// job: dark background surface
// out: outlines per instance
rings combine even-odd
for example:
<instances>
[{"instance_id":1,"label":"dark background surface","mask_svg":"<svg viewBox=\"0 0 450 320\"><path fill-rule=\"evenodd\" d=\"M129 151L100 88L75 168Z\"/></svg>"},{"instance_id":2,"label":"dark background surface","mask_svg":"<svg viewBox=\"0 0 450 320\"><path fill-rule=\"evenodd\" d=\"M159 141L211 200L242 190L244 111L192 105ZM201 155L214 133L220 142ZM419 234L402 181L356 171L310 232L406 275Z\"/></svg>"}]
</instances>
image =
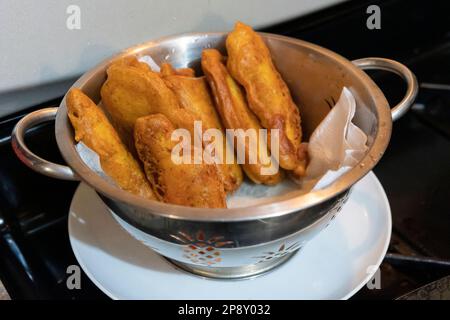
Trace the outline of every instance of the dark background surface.
<instances>
[{"instance_id":1,"label":"dark background surface","mask_svg":"<svg viewBox=\"0 0 450 320\"><path fill-rule=\"evenodd\" d=\"M382 290L362 289L353 299L393 299L425 284L450 274L448 265L421 261L413 262L395 258L397 254L411 257L422 256L445 260L450 257L450 91L421 88L415 108L395 123L391 141L386 153L374 171L383 185L390 201L393 219L393 235L388 255L381 267ZM83 273L82 290L68 290L66 286L66 267L77 263L70 247L67 231L67 213L77 183L54 180L33 172L18 161L12 152L9 137L14 125L26 112L59 103L55 100L44 105L34 106L25 112L0 120L0 277L12 298L107 299ZM310 41L333 50L350 59L374 56L393 58L408 65L416 74L420 83L450 84L450 20L448 16L450 1L352 1L264 30ZM32 131L26 138L31 149L45 158L63 163L55 142L53 124L46 124ZM395 76L380 72L371 74L393 106L404 95L405 85ZM381 30L367 30L366 25L366 7L374 3L381 7Z\"/></svg>"}]
</instances>

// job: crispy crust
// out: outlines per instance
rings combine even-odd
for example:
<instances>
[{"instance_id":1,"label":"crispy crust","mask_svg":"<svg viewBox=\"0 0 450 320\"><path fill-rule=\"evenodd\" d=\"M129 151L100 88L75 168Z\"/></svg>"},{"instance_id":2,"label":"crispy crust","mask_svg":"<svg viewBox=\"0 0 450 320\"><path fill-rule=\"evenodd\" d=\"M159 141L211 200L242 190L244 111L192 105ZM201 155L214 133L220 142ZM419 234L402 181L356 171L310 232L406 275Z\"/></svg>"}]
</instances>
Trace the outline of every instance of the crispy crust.
<instances>
[{"instance_id":1,"label":"crispy crust","mask_svg":"<svg viewBox=\"0 0 450 320\"><path fill-rule=\"evenodd\" d=\"M186 110L181 108L175 95L165 84L160 74L154 72L144 63L138 62L135 57L120 60L112 64L107 71L108 77L101 89L102 102L105 108L111 117L115 126L119 131L122 137L127 143L132 151L134 150L133 133L133 128L136 120L140 117L162 112L177 128L186 128L194 135L193 127L194 117Z\"/></svg>"},{"instance_id":2,"label":"crispy crust","mask_svg":"<svg viewBox=\"0 0 450 320\"><path fill-rule=\"evenodd\" d=\"M227 36L226 45L228 53L227 67L233 78L242 85L245 89L249 106L258 118L265 129L279 129L280 135L280 166L285 169L292 170L299 175L304 175L306 164L304 152L300 150L302 136L299 110L293 101L288 88L273 63L270 52L261 37L248 26L238 21L233 31Z\"/></svg>"},{"instance_id":3,"label":"crispy crust","mask_svg":"<svg viewBox=\"0 0 450 320\"><path fill-rule=\"evenodd\" d=\"M223 58L217 50L213 49L208 49L203 51L201 64L216 101L216 106L219 114L225 127L229 129L244 129L242 130L252 129L258 131L262 128L258 120L248 107L240 87L238 85L229 74L223 62ZM250 179L256 183L261 183L270 185L278 183L282 177L281 171L271 175L263 175L261 170L264 166L261 162L261 151L258 147L257 164L250 164L246 161L242 166L245 172ZM245 145L246 160L250 158L249 144Z\"/></svg>"},{"instance_id":4,"label":"crispy crust","mask_svg":"<svg viewBox=\"0 0 450 320\"><path fill-rule=\"evenodd\" d=\"M88 97L80 89L71 89L67 95L66 100L69 118L75 130L75 141L81 141L87 146L98 154L103 171L109 176L123 189L137 195L150 199L156 199L138 163L127 149L120 139L117 133L101 109Z\"/></svg>"},{"instance_id":5,"label":"crispy crust","mask_svg":"<svg viewBox=\"0 0 450 320\"><path fill-rule=\"evenodd\" d=\"M162 63L160 72L162 76L178 75L180 76L191 77L195 77L195 73L194 69L190 68L184 68L174 69L170 63Z\"/></svg>"},{"instance_id":6,"label":"crispy crust","mask_svg":"<svg viewBox=\"0 0 450 320\"><path fill-rule=\"evenodd\" d=\"M207 164L175 164L171 157L172 150L177 143L171 140L172 131L176 129L167 117L161 114L155 114L148 116L139 118L136 122L134 132L134 138L137 152L144 165L145 172L152 185L155 192L162 201L175 204L194 207L217 208L226 208L226 196L223 183L216 166Z\"/></svg>"},{"instance_id":7,"label":"crispy crust","mask_svg":"<svg viewBox=\"0 0 450 320\"><path fill-rule=\"evenodd\" d=\"M241 168L237 163L233 151L229 152L233 155L233 164L225 164L225 157L227 148L232 148L228 144L218 115L215 109L204 77L191 77L181 76L173 73L163 77L167 85L176 95L181 106L192 113L196 120L202 121L202 128L204 131L212 128L219 129L223 135L222 148L219 155L223 162L217 165L223 179L226 191L231 192L237 190L242 182L243 178Z\"/></svg>"}]
</instances>

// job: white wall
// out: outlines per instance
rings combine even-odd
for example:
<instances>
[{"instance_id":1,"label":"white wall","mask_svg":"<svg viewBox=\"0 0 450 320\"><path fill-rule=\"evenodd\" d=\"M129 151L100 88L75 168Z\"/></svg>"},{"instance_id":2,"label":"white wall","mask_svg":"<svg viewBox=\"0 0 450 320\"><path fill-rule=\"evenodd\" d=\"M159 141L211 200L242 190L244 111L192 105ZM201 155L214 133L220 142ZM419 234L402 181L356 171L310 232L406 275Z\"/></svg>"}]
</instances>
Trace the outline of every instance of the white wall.
<instances>
[{"instance_id":1,"label":"white wall","mask_svg":"<svg viewBox=\"0 0 450 320\"><path fill-rule=\"evenodd\" d=\"M7 0L0 0L0 116L19 109L63 94L69 84L79 75L113 53L137 43L172 34L196 31L219 31L228 30L237 19L257 27L261 27L299 16L344 0L134 0ZM69 5L78 5L81 10L81 30L69 30L66 26L67 15L66 10Z\"/></svg>"}]
</instances>

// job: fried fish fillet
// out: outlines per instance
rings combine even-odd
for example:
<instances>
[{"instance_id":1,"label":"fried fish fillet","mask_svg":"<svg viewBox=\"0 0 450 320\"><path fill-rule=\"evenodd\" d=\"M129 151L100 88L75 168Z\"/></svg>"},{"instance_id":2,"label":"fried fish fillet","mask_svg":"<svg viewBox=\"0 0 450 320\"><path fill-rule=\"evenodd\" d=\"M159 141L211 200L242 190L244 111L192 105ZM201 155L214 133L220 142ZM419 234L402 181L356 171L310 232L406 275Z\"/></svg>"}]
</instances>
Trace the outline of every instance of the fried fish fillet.
<instances>
[{"instance_id":1,"label":"fried fish fillet","mask_svg":"<svg viewBox=\"0 0 450 320\"><path fill-rule=\"evenodd\" d=\"M119 129L122 137L133 151L134 147L133 136L133 128L136 120L140 117L162 112L177 128L184 128L190 131L192 136L194 135L193 125L194 121L193 115L179 105L177 97L166 85L160 74L152 71L145 63L137 61L136 57L131 57L117 61L107 69L107 79L101 89L102 102L106 110L112 118L115 127Z\"/></svg>"},{"instance_id":2,"label":"fried fish fillet","mask_svg":"<svg viewBox=\"0 0 450 320\"><path fill-rule=\"evenodd\" d=\"M88 97L80 89L71 89L67 95L66 100L68 111L68 116L75 130L75 141L81 141L87 146L98 154L103 171L109 176L123 189L137 195L150 199L156 199L148 182L138 163L127 149L120 139L117 133L102 110Z\"/></svg>"},{"instance_id":3,"label":"fried fish fillet","mask_svg":"<svg viewBox=\"0 0 450 320\"><path fill-rule=\"evenodd\" d=\"M295 175L302 176L305 172L306 162L305 153L301 146L302 133L299 111L292 98L288 88L273 63L269 49L259 35L250 27L238 21L233 31L227 36L226 43L228 58L227 67L232 77L244 87L250 109L255 113L264 128L271 129L279 129L279 159L281 167L288 170L294 170Z\"/></svg>"},{"instance_id":4,"label":"fried fish fillet","mask_svg":"<svg viewBox=\"0 0 450 320\"><path fill-rule=\"evenodd\" d=\"M228 129L242 129L245 131L249 129L254 130L257 134L261 128L258 120L248 107L240 87L233 79L228 72L223 62L223 58L217 49L207 49L202 52L201 64L216 101L216 106L224 125ZM278 183L282 177L281 172L277 170L277 172L272 174L263 174L263 168L270 166L263 159L262 152L267 153L267 150L263 150L259 148L263 144L263 148L267 149L267 145L257 142L258 147L256 151L256 163L252 164L248 161L255 150L250 150L249 144L244 141L245 147L245 155L246 161L242 165L245 172L250 179L256 183L261 183L271 185ZM243 147L237 145L238 141L235 148Z\"/></svg>"},{"instance_id":5,"label":"fried fish fillet","mask_svg":"<svg viewBox=\"0 0 450 320\"><path fill-rule=\"evenodd\" d=\"M206 81L204 77L190 77L178 75L174 69L167 67L170 71L165 70L163 77L168 87L175 93L181 106L192 113L197 121L201 121L203 131L210 129L219 129L223 138L221 142L223 148L216 150L220 153L217 156L219 160L218 167L225 185L225 190L228 192L236 191L242 182L243 178L241 169L234 156L234 152L228 143L218 116L213 104ZM232 162L226 160L227 150L229 147L228 155L232 155Z\"/></svg>"},{"instance_id":6,"label":"fried fish fillet","mask_svg":"<svg viewBox=\"0 0 450 320\"><path fill-rule=\"evenodd\" d=\"M152 185L155 192L159 198L165 202L175 204L195 207L216 208L226 208L224 185L216 165L212 164L176 164L172 158L172 151L177 143L171 140L172 133L176 128L164 114L155 114L137 119L134 129L134 140L139 157L143 163L146 174Z\"/></svg>"}]
</instances>

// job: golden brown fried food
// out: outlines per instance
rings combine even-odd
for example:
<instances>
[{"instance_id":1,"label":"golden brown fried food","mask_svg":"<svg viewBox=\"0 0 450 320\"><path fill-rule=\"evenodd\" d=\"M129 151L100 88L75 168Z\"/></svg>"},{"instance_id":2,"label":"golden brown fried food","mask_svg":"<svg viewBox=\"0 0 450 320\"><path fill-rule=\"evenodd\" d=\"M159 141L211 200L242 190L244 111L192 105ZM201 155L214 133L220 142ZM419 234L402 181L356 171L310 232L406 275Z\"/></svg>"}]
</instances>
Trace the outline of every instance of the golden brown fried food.
<instances>
[{"instance_id":1,"label":"golden brown fried food","mask_svg":"<svg viewBox=\"0 0 450 320\"><path fill-rule=\"evenodd\" d=\"M80 89L71 89L67 95L66 100L69 118L75 130L75 141L81 141L87 146L98 154L101 166L105 173L109 176L123 189L137 195L150 199L156 199L138 163L128 151L115 130L108 120L103 111L88 97Z\"/></svg>"},{"instance_id":2,"label":"golden brown fried food","mask_svg":"<svg viewBox=\"0 0 450 320\"><path fill-rule=\"evenodd\" d=\"M177 98L173 92L168 88L159 74L154 72L144 63L138 61L133 57L120 60L112 64L107 71L108 78L101 88L102 103L112 119L115 127L119 129L122 136L129 146L131 150L134 150L133 136L133 128L137 118L148 115L158 113L162 113L178 128L184 128L189 130L192 136L194 135L193 126L195 117L186 110L180 107Z\"/></svg>"},{"instance_id":3,"label":"golden brown fried food","mask_svg":"<svg viewBox=\"0 0 450 320\"><path fill-rule=\"evenodd\" d=\"M182 76L191 77L195 77L195 73L194 69L190 68L179 68L177 69L176 70L176 74Z\"/></svg>"},{"instance_id":4,"label":"golden brown fried food","mask_svg":"<svg viewBox=\"0 0 450 320\"><path fill-rule=\"evenodd\" d=\"M167 75L163 77L167 85L176 95L181 106L192 113L197 121L201 121L202 125L202 130L212 129L210 128L219 129L222 133L223 138L222 145L222 149L218 151L219 164L217 164L225 185L225 190L228 192L236 191L242 182L243 178L241 169L236 160L232 149L227 153L233 155L232 164L227 164L226 160L227 148L231 148L228 143L218 116L215 109L204 77L188 77L166 72Z\"/></svg>"},{"instance_id":5,"label":"golden brown fried food","mask_svg":"<svg viewBox=\"0 0 450 320\"><path fill-rule=\"evenodd\" d=\"M216 105L224 126L229 129L242 129L244 130L253 129L257 134L261 128L258 120L248 107L240 87L233 79L228 72L223 62L223 58L217 49L207 49L202 52L202 58L201 62L203 70L209 83L216 101ZM242 165L245 172L250 179L256 183L261 183L269 185L278 183L283 175L279 172L270 175L262 174L262 168L270 166L264 163L262 153L263 152L267 153L267 150L261 150L259 142L256 156L257 162L254 164L249 164L250 154L254 150L250 150L249 144L244 142L246 163ZM240 147L236 144L236 148Z\"/></svg>"},{"instance_id":6,"label":"golden brown fried food","mask_svg":"<svg viewBox=\"0 0 450 320\"><path fill-rule=\"evenodd\" d=\"M170 63L162 63L160 72L162 76L176 75L188 77L195 77L195 71L191 68L184 68L174 69Z\"/></svg>"},{"instance_id":7,"label":"golden brown fried food","mask_svg":"<svg viewBox=\"0 0 450 320\"><path fill-rule=\"evenodd\" d=\"M144 165L145 171L148 178L151 182L155 192L159 198L165 202L181 205L196 207L215 208L226 208L224 186L217 168L214 164L176 164L172 159L171 154L173 149L177 143L171 140L172 133L176 128L167 117L161 114L155 114L148 116L139 118L136 122L134 132L134 138L137 152Z\"/></svg>"},{"instance_id":8,"label":"golden brown fried food","mask_svg":"<svg viewBox=\"0 0 450 320\"><path fill-rule=\"evenodd\" d=\"M279 150L280 166L285 169L294 171L296 175L301 176L305 174L306 160L300 146L302 135L301 131L299 110L293 101L288 88L273 63L270 52L263 40L252 28L238 21L226 40L226 46L228 53L228 59L227 66L232 77L238 81L245 89L249 106L256 115L265 129L279 129L280 145Z\"/></svg>"},{"instance_id":9,"label":"golden brown fried food","mask_svg":"<svg viewBox=\"0 0 450 320\"><path fill-rule=\"evenodd\" d=\"M117 66L119 65L128 66L132 66L140 69L144 71L146 71L151 70L151 69L147 63L139 61L137 57L133 56L128 56L117 60L114 63L113 61L113 65Z\"/></svg>"}]
</instances>

